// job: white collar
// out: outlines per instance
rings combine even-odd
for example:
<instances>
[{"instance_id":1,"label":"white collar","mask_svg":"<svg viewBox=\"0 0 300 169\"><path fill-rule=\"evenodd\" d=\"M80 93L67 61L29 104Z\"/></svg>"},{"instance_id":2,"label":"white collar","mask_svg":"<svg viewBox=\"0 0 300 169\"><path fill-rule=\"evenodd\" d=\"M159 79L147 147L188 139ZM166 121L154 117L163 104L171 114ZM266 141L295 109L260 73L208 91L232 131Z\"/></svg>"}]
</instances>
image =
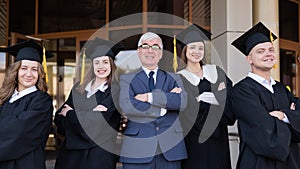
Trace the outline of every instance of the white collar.
<instances>
[{"instance_id":1,"label":"white collar","mask_svg":"<svg viewBox=\"0 0 300 169\"><path fill-rule=\"evenodd\" d=\"M258 75L251 72L249 72L248 74L248 78L249 77L256 81L263 86L269 90L273 93L274 93L274 91L272 85L275 85L276 83L276 82L271 76L270 78L270 82L262 77Z\"/></svg>"},{"instance_id":2,"label":"white collar","mask_svg":"<svg viewBox=\"0 0 300 169\"><path fill-rule=\"evenodd\" d=\"M91 80L93 81L89 82L85 88L85 89L87 92L87 98L89 98L99 90L102 92L106 92L105 91L108 87L107 82L105 82L103 83L94 90L92 92L92 82L95 80Z\"/></svg>"},{"instance_id":3,"label":"white collar","mask_svg":"<svg viewBox=\"0 0 300 169\"><path fill-rule=\"evenodd\" d=\"M30 87L21 91L22 92L18 92L15 88L15 90L9 101L9 103L12 103L26 95L31 93L37 91L37 90L36 86L31 86L33 87Z\"/></svg>"},{"instance_id":4,"label":"white collar","mask_svg":"<svg viewBox=\"0 0 300 169\"><path fill-rule=\"evenodd\" d=\"M211 83L216 83L218 76L217 72L216 65L206 64L202 66L203 72L203 78L205 78ZM185 69L182 70L177 73L180 74L184 76L192 85L197 86L202 78L199 77Z\"/></svg>"},{"instance_id":5,"label":"white collar","mask_svg":"<svg viewBox=\"0 0 300 169\"><path fill-rule=\"evenodd\" d=\"M158 66L156 69L152 70L150 70L143 66L142 67L143 71L144 70L148 77L149 79L149 73L152 71L154 72L153 77L156 77L158 69Z\"/></svg>"}]
</instances>

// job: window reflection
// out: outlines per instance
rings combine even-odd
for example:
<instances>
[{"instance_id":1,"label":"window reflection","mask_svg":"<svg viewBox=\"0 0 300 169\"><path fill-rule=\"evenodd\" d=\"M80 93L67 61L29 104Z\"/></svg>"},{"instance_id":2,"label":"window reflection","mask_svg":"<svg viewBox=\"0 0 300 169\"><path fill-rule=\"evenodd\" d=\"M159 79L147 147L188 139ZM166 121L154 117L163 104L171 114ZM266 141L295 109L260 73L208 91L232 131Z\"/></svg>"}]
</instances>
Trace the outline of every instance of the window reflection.
<instances>
[{"instance_id":1,"label":"window reflection","mask_svg":"<svg viewBox=\"0 0 300 169\"><path fill-rule=\"evenodd\" d=\"M10 27L9 32L15 32L27 35L34 34L35 18L35 0L22 0L24 1L16 0L10 0L9 5L9 17Z\"/></svg>"},{"instance_id":2,"label":"window reflection","mask_svg":"<svg viewBox=\"0 0 300 169\"><path fill-rule=\"evenodd\" d=\"M39 33L61 32L68 31L80 30L91 29L96 29L102 27L105 23L105 6L105 0L94 1L78 0L74 1L74 0L56 0L52 1L39 1Z\"/></svg>"},{"instance_id":3,"label":"window reflection","mask_svg":"<svg viewBox=\"0 0 300 169\"><path fill-rule=\"evenodd\" d=\"M295 95L297 94L296 91L296 53L297 52L289 50L281 49L280 52L280 78L284 85L289 86L289 89L290 87L292 93Z\"/></svg>"},{"instance_id":4,"label":"window reflection","mask_svg":"<svg viewBox=\"0 0 300 169\"><path fill-rule=\"evenodd\" d=\"M153 0L149 0L148 3L148 12L165 13L165 14L165 15L160 14L158 15L149 13L148 16L148 23L151 24L173 25L182 25L182 17L183 19L184 17L184 12L187 11L186 8L183 7L185 3L186 0L181 1L169 0L161 1ZM177 17L181 18L181 19L175 19L175 17L171 19L170 20L170 16L166 15L167 14L169 14L173 16L177 16Z\"/></svg>"},{"instance_id":5,"label":"window reflection","mask_svg":"<svg viewBox=\"0 0 300 169\"><path fill-rule=\"evenodd\" d=\"M131 49L132 50L136 50L137 48L137 44L140 37L142 33L142 29L140 28L138 29L121 30L111 31L109 33L109 40L113 41L114 42L122 44L126 49L127 50Z\"/></svg>"},{"instance_id":6,"label":"window reflection","mask_svg":"<svg viewBox=\"0 0 300 169\"><path fill-rule=\"evenodd\" d=\"M6 67L6 53L4 52L0 52L0 71L4 71Z\"/></svg>"},{"instance_id":7,"label":"window reflection","mask_svg":"<svg viewBox=\"0 0 300 169\"><path fill-rule=\"evenodd\" d=\"M110 2L109 7L110 5L109 12L109 18L110 22L122 17L126 17L128 15L139 13L143 12L142 11L142 0L110 0ZM118 20L118 22L116 23L114 23L110 26L120 26L142 24L142 19L141 15L138 15L134 20L131 16L131 18L130 20L126 19L122 20Z\"/></svg>"},{"instance_id":8,"label":"window reflection","mask_svg":"<svg viewBox=\"0 0 300 169\"><path fill-rule=\"evenodd\" d=\"M192 0L192 11L193 11L192 15L192 19L193 23L195 23L202 26L206 27L210 27L211 17L211 8L210 10L211 5L211 1L209 0Z\"/></svg>"},{"instance_id":9,"label":"window reflection","mask_svg":"<svg viewBox=\"0 0 300 169\"><path fill-rule=\"evenodd\" d=\"M299 41L299 22L298 7L298 3L293 2L286 0L279 0L279 7L280 5L279 12L279 21L280 19L279 26L279 34L280 38L281 38L297 42Z\"/></svg>"}]
</instances>

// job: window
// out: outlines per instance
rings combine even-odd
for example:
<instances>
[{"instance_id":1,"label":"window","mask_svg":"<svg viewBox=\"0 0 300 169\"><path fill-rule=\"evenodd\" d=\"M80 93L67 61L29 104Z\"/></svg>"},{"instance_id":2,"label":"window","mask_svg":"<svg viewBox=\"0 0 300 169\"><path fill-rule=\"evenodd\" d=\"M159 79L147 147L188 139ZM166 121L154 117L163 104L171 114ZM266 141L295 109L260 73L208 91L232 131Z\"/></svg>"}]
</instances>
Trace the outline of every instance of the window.
<instances>
[{"instance_id":1,"label":"window","mask_svg":"<svg viewBox=\"0 0 300 169\"><path fill-rule=\"evenodd\" d=\"M70 31L90 29L95 29L100 28L106 24L105 5L106 0L91 1L93 0L55 0L51 1L39 1L39 33L62 32L66 31Z\"/></svg>"},{"instance_id":2,"label":"window","mask_svg":"<svg viewBox=\"0 0 300 169\"><path fill-rule=\"evenodd\" d=\"M110 31L109 34L109 40L113 41L114 42L122 44L126 49L127 50L136 50L137 48L138 41L142 33L142 29L140 28L135 29L122 30Z\"/></svg>"},{"instance_id":3,"label":"window","mask_svg":"<svg viewBox=\"0 0 300 169\"><path fill-rule=\"evenodd\" d=\"M280 19L279 26L279 34L280 38L281 38L297 42L299 41L299 24L298 7L298 3L295 3L288 0L279 0L279 21Z\"/></svg>"},{"instance_id":4,"label":"window","mask_svg":"<svg viewBox=\"0 0 300 169\"><path fill-rule=\"evenodd\" d=\"M192 19L193 23L206 27L210 27L211 23L210 24L211 14L210 16L211 11L211 7L210 0L192 0Z\"/></svg>"},{"instance_id":5,"label":"window","mask_svg":"<svg viewBox=\"0 0 300 169\"><path fill-rule=\"evenodd\" d=\"M161 14L148 14L148 23L151 24L171 25L181 25L183 24L184 12L187 9L183 8L186 0L166 0L162 1L154 0L149 0L148 3L148 12L152 12L159 13ZM171 16L174 16L176 17L171 18ZM170 16L166 14L168 14L172 15ZM178 17L178 19L174 19L177 17Z\"/></svg>"},{"instance_id":6,"label":"window","mask_svg":"<svg viewBox=\"0 0 300 169\"><path fill-rule=\"evenodd\" d=\"M140 14L132 16L127 16L132 14L141 13L142 11L142 0L110 0L109 9L109 21L111 22L122 17L126 17L121 20L116 21L118 22L113 22L110 26L114 27L117 26L136 25L142 23L142 15Z\"/></svg>"},{"instance_id":7,"label":"window","mask_svg":"<svg viewBox=\"0 0 300 169\"><path fill-rule=\"evenodd\" d=\"M16 0L10 0L9 7L9 14L10 18L9 23L9 32L15 32L27 35L34 34L35 22L35 0L28 0L24 1Z\"/></svg>"},{"instance_id":8,"label":"window","mask_svg":"<svg viewBox=\"0 0 300 169\"><path fill-rule=\"evenodd\" d=\"M6 53L4 52L0 52L0 71L4 71L6 67Z\"/></svg>"}]
</instances>

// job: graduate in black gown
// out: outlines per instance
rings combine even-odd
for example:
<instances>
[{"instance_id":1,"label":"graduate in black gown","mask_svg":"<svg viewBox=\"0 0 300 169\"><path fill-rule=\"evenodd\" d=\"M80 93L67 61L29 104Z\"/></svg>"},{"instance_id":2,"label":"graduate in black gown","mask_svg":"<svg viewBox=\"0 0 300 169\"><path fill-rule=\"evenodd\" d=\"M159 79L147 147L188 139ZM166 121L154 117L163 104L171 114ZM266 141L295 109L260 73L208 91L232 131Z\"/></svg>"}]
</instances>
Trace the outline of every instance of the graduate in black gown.
<instances>
[{"instance_id":1,"label":"graduate in black gown","mask_svg":"<svg viewBox=\"0 0 300 169\"><path fill-rule=\"evenodd\" d=\"M232 85L231 81L220 67L213 64L205 64L205 45L204 41L209 41L211 33L197 25L193 24L178 34L176 38L178 39L182 47L181 58L185 64L184 69L178 72L181 76L183 81L184 87L188 94L188 104L186 109L180 113L181 122L183 126L186 135L185 139L188 155L188 159L182 161L182 169L231 169L228 135L227 125L234 125L235 120L226 109L227 96L230 92Z\"/></svg>"},{"instance_id":2,"label":"graduate in black gown","mask_svg":"<svg viewBox=\"0 0 300 169\"><path fill-rule=\"evenodd\" d=\"M115 56L121 49L119 45L114 45L114 43L97 37L96 39L86 44L86 50L83 49L89 59L91 59L91 63L90 69L85 76L83 81L74 85L68 99L60 109L56 113L54 122L57 126L58 132L65 137L64 141L56 160L55 169L115 169L117 161L116 148L116 140L120 119L120 115L115 107L112 96L111 88L114 72L116 68L113 60Z\"/></svg>"},{"instance_id":3,"label":"graduate in black gown","mask_svg":"<svg viewBox=\"0 0 300 169\"><path fill-rule=\"evenodd\" d=\"M271 76L271 70L276 63L276 54L275 49L272 43L277 37L267 28L260 22L235 40L232 44L244 54L251 67L251 72L242 80L235 85L230 99L232 102L232 108L238 121L238 128L241 141L238 161L236 169L300 169L300 149L299 145L300 139L300 111L299 107L300 103L282 83L274 80Z\"/></svg>"},{"instance_id":4,"label":"graduate in black gown","mask_svg":"<svg viewBox=\"0 0 300 169\"><path fill-rule=\"evenodd\" d=\"M42 64L43 52L43 48L31 39L7 48L4 50L15 57L15 62L10 65L6 72L5 77L0 92L0 169L46 169L44 149L47 141L51 126L53 108L52 103L52 99L47 92L47 86L45 80L45 73ZM47 51L45 51L45 57L50 57L53 55Z\"/></svg>"}]
</instances>

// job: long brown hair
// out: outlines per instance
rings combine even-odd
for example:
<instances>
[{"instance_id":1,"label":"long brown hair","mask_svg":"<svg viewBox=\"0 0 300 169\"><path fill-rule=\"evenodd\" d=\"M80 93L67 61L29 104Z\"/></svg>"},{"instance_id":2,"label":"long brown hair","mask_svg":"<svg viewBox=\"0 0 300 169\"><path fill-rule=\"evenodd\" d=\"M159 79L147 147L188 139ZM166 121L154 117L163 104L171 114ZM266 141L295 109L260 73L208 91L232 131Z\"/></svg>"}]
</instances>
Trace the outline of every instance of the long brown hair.
<instances>
[{"instance_id":1,"label":"long brown hair","mask_svg":"<svg viewBox=\"0 0 300 169\"><path fill-rule=\"evenodd\" d=\"M84 93L85 89L85 88L90 81L96 77L94 73L94 69L93 64L92 62L91 65L88 70L87 73L86 73L82 84L77 87L77 91L82 94ZM111 86L112 83L115 78L114 79L115 74L116 66L113 59L111 57L107 57L109 58L110 68L111 66L111 71L108 77L107 78L107 85L110 86Z\"/></svg>"},{"instance_id":2,"label":"long brown hair","mask_svg":"<svg viewBox=\"0 0 300 169\"><path fill-rule=\"evenodd\" d=\"M18 83L18 73L20 66L21 68L22 60L11 64L6 71L5 75L4 80L0 89L0 105L3 105L4 102L9 99L14 92L14 91L17 87ZM46 83L45 80L45 73L41 64L39 62L38 64L38 79L36 85L36 86L40 91L47 92L48 88Z\"/></svg>"}]
</instances>

